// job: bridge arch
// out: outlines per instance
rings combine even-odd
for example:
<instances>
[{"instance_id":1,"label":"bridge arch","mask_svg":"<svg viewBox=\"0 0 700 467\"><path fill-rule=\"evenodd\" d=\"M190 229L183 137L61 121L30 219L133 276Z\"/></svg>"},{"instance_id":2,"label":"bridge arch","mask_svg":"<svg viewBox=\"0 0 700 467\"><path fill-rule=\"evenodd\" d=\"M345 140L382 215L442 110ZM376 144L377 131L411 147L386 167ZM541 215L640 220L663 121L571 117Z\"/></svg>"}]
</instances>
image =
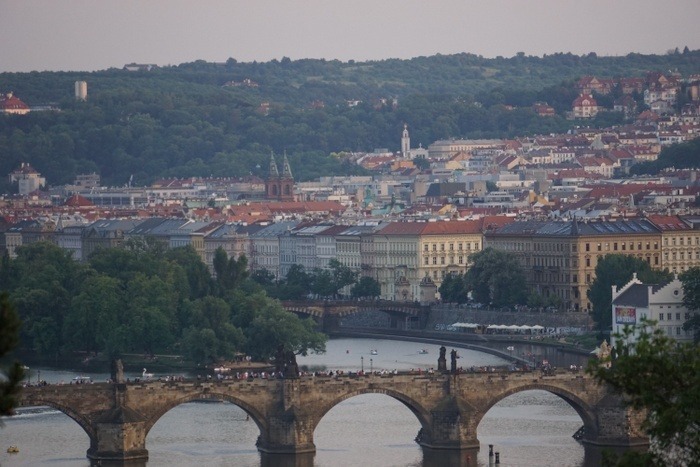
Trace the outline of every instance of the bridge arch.
<instances>
[{"instance_id":1,"label":"bridge arch","mask_svg":"<svg viewBox=\"0 0 700 467\"><path fill-rule=\"evenodd\" d=\"M555 395L567 402L577 413L582 420L587 434L594 435L598 432L598 426L595 408L573 392L565 388L544 382L535 382L521 385L520 385L492 395L488 402L478 413L475 422L477 428L481 421L488 411L495 405L502 400L512 395L523 392L534 390L541 390Z\"/></svg>"},{"instance_id":2,"label":"bridge arch","mask_svg":"<svg viewBox=\"0 0 700 467\"><path fill-rule=\"evenodd\" d=\"M61 412L76 422L85 432L88 435L91 445L95 444L97 435L89 419L70 407L56 402L57 401L39 398L32 398L31 403L22 405L23 407L36 406L48 406Z\"/></svg>"},{"instance_id":3,"label":"bridge arch","mask_svg":"<svg viewBox=\"0 0 700 467\"><path fill-rule=\"evenodd\" d=\"M411 411L418 420L422 428L429 428L430 420L430 412L415 400L407 395L395 390L385 388L373 387L357 388L349 391L323 404L317 409L313 427L314 432L322 419L330 410L342 402L356 396L367 394L381 394L386 395L400 402Z\"/></svg>"},{"instance_id":4,"label":"bridge arch","mask_svg":"<svg viewBox=\"0 0 700 467\"><path fill-rule=\"evenodd\" d=\"M267 423L264 415L258 409L238 398L222 392L208 393L205 394L201 393L191 393L185 396L168 402L160 406L146 419L145 426L146 438L150 431L160 418L175 407L190 402L200 400L220 400L232 403L245 411L255 423L262 434L267 428Z\"/></svg>"}]
</instances>

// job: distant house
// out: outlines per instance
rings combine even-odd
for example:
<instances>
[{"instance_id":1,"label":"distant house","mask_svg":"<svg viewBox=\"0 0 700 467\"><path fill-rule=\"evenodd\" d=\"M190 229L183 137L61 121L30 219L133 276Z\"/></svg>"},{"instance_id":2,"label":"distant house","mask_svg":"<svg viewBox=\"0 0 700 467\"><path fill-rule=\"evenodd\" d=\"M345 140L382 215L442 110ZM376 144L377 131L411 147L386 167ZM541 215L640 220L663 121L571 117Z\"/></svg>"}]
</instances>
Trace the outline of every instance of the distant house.
<instances>
[{"instance_id":1,"label":"distant house","mask_svg":"<svg viewBox=\"0 0 700 467\"><path fill-rule=\"evenodd\" d=\"M538 116L555 116L556 112L553 107L545 103L538 103L533 104L532 109Z\"/></svg>"},{"instance_id":2,"label":"distant house","mask_svg":"<svg viewBox=\"0 0 700 467\"><path fill-rule=\"evenodd\" d=\"M592 95L588 94L583 94L575 99L572 105L573 118L592 118L596 116L600 109L597 102Z\"/></svg>"},{"instance_id":3,"label":"distant house","mask_svg":"<svg viewBox=\"0 0 700 467\"><path fill-rule=\"evenodd\" d=\"M26 195L35 191L44 186L46 182L45 178L41 177L41 174L37 171L28 163L21 163L19 168L9 174L9 179L10 183L18 183L18 191L20 195Z\"/></svg>"},{"instance_id":4,"label":"distant house","mask_svg":"<svg viewBox=\"0 0 700 467\"><path fill-rule=\"evenodd\" d=\"M14 96L12 92L9 92L5 95L0 94L0 112L6 114L12 114L23 115L29 113L30 109L28 105L18 98Z\"/></svg>"},{"instance_id":5,"label":"distant house","mask_svg":"<svg viewBox=\"0 0 700 467\"><path fill-rule=\"evenodd\" d=\"M614 81L611 79L607 79L597 78L593 76L584 76L577 82L576 87L581 94L591 94L594 92L603 95L610 93L614 86Z\"/></svg>"},{"instance_id":6,"label":"distant house","mask_svg":"<svg viewBox=\"0 0 700 467\"><path fill-rule=\"evenodd\" d=\"M234 80L226 82L223 86L224 87L259 87L259 84L249 78L246 78L241 81L234 81Z\"/></svg>"},{"instance_id":7,"label":"distant house","mask_svg":"<svg viewBox=\"0 0 700 467\"><path fill-rule=\"evenodd\" d=\"M124 65L123 70L128 71L150 71L155 68L157 68L157 65L153 64L143 64L132 63Z\"/></svg>"},{"instance_id":8,"label":"distant house","mask_svg":"<svg viewBox=\"0 0 700 467\"><path fill-rule=\"evenodd\" d=\"M695 312L688 309L683 303L683 284L678 278L676 274L670 282L649 284L641 282L635 273L630 281L621 287L612 286L612 304L611 309L613 328L614 333L622 333L625 326L634 326L640 324L643 319L652 320L651 330L657 329L662 331L667 336L681 342L688 342L693 340L693 330L684 330L683 325ZM637 341L638 331L629 337L631 342Z\"/></svg>"},{"instance_id":9,"label":"distant house","mask_svg":"<svg viewBox=\"0 0 700 467\"><path fill-rule=\"evenodd\" d=\"M637 105L635 100L628 94L626 94L619 98L614 101L613 111L617 112L621 112L627 117L635 115L637 110Z\"/></svg>"}]
</instances>

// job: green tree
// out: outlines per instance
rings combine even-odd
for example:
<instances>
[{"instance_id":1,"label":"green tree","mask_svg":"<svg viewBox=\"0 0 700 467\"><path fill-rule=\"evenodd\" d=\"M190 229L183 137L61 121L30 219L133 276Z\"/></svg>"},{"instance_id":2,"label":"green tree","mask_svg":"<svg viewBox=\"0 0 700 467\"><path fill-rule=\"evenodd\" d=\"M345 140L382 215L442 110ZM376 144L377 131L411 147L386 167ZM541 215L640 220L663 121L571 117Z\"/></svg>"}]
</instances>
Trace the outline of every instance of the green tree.
<instances>
[{"instance_id":1,"label":"green tree","mask_svg":"<svg viewBox=\"0 0 700 467\"><path fill-rule=\"evenodd\" d=\"M232 358L236 352L243 348L245 340L243 331L234 324L232 320L231 306L223 299L212 296L208 296L194 303L192 309L192 326L185 332L184 340L188 353L199 362L214 361L220 358ZM204 343L197 342L196 335L204 338Z\"/></svg>"},{"instance_id":2,"label":"green tree","mask_svg":"<svg viewBox=\"0 0 700 467\"><path fill-rule=\"evenodd\" d=\"M592 314L599 330L604 332L611 330L612 322L611 312L612 300L612 286L621 287L632 279L635 272L639 280L645 283L655 283L670 280L671 276L668 272L652 270L648 262L630 255L610 254L599 259L595 269L595 278L588 291L588 297L592 305Z\"/></svg>"},{"instance_id":3,"label":"green tree","mask_svg":"<svg viewBox=\"0 0 700 467\"><path fill-rule=\"evenodd\" d=\"M20 334L24 345L34 350L41 356L59 356L63 346L63 334L64 320L70 309L72 296L76 294L85 276L87 269L73 260L70 254L56 245L48 242L36 242L18 249L17 254L10 267L13 277L10 286L10 295L24 323Z\"/></svg>"},{"instance_id":4,"label":"green tree","mask_svg":"<svg viewBox=\"0 0 700 467\"><path fill-rule=\"evenodd\" d=\"M684 305L690 310L696 311L684 324L684 330L693 330L695 342L700 342L700 313L696 312L700 309L700 267L692 267L679 276L683 284L683 290L684 294L683 301Z\"/></svg>"},{"instance_id":5,"label":"green tree","mask_svg":"<svg viewBox=\"0 0 700 467\"><path fill-rule=\"evenodd\" d=\"M416 167L421 170L426 170L430 168L430 163L424 156L420 156L413 159L413 162Z\"/></svg>"},{"instance_id":6,"label":"green tree","mask_svg":"<svg viewBox=\"0 0 700 467\"><path fill-rule=\"evenodd\" d=\"M312 275L311 292L322 297L332 297L337 291L337 290L333 281L332 273L328 270L324 269L315 269Z\"/></svg>"},{"instance_id":7,"label":"green tree","mask_svg":"<svg viewBox=\"0 0 700 467\"><path fill-rule=\"evenodd\" d=\"M192 246L177 248L169 250L165 253L165 259L172 261L183 268L186 274L189 287L189 296L193 299L204 297L209 294L212 288L212 280L211 275L205 264Z\"/></svg>"},{"instance_id":8,"label":"green tree","mask_svg":"<svg viewBox=\"0 0 700 467\"><path fill-rule=\"evenodd\" d=\"M19 330L21 322L10 301L7 293L3 292L0 296L0 334L0 360L7 356L17 345L19 341ZM19 363L14 361L6 370L3 366L0 370L0 415L3 416L11 415L16 404L16 398L21 387L21 382L24 376L23 366Z\"/></svg>"},{"instance_id":9,"label":"green tree","mask_svg":"<svg viewBox=\"0 0 700 467\"><path fill-rule=\"evenodd\" d=\"M300 355L306 355L310 352L321 353L325 351L325 345L327 338L324 334L314 331L315 323L311 318L301 319L295 315L284 310L279 303L269 299L266 304L259 310L247 329L247 337L246 350L248 354L259 360L264 360L273 357L279 345Z\"/></svg>"},{"instance_id":10,"label":"green tree","mask_svg":"<svg viewBox=\"0 0 700 467\"><path fill-rule=\"evenodd\" d=\"M79 350L93 352L102 351L112 339L112 333L122 324L118 320L121 310L125 306L119 280L105 276L95 275L86 279L80 291L72 300L70 311L66 317L63 331L66 344L71 350Z\"/></svg>"},{"instance_id":11,"label":"green tree","mask_svg":"<svg viewBox=\"0 0 700 467\"><path fill-rule=\"evenodd\" d=\"M334 291L334 294L338 294L341 290L350 285L354 284L357 279L358 274L347 266L335 259L329 260L329 266L331 274Z\"/></svg>"},{"instance_id":12,"label":"green tree","mask_svg":"<svg viewBox=\"0 0 700 467\"><path fill-rule=\"evenodd\" d=\"M278 297L280 299L302 299L310 292L313 281L313 277L305 271L303 266L298 264L293 264L290 268L286 276L286 279L282 285Z\"/></svg>"},{"instance_id":13,"label":"green tree","mask_svg":"<svg viewBox=\"0 0 700 467\"><path fill-rule=\"evenodd\" d=\"M216 281L218 285L220 295L223 296L230 291L238 287L248 276L247 265L248 267L248 261L245 255L241 255L238 259L234 258L229 258L223 247L219 247L216 251L214 256L213 263L214 270L216 274Z\"/></svg>"},{"instance_id":14,"label":"green tree","mask_svg":"<svg viewBox=\"0 0 700 467\"><path fill-rule=\"evenodd\" d=\"M464 275L461 273L457 274L448 274L443 280L438 290L442 301L450 303L466 303L468 300L468 291Z\"/></svg>"},{"instance_id":15,"label":"green tree","mask_svg":"<svg viewBox=\"0 0 700 467\"><path fill-rule=\"evenodd\" d=\"M356 284L352 287L351 292L352 297L357 298L372 298L377 297L381 295L381 287L378 281L371 277L367 276L362 276Z\"/></svg>"},{"instance_id":16,"label":"green tree","mask_svg":"<svg viewBox=\"0 0 700 467\"><path fill-rule=\"evenodd\" d=\"M480 252L470 255L469 260L471 264L465 276L467 290L472 292L474 299L478 302L498 307L526 303L527 292L524 273L516 258L502 251L490 248L486 248Z\"/></svg>"},{"instance_id":17,"label":"green tree","mask_svg":"<svg viewBox=\"0 0 700 467\"><path fill-rule=\"evenodd\" d=\"M636 456L625 465L697 465L700 458L700 350L695 343L679 343L660 330L650 331L651 322L643 322L635 328L627 328L624 334L617 336L616 344L618 357L613 360L610 369L592 362L588 369L599 381L610 384L625 396L633 408L647 411L645 427L652 440L650 456L645 459ZM639 337L635 340L630 337L636 332Z\"/></svg>"}]
</instances>

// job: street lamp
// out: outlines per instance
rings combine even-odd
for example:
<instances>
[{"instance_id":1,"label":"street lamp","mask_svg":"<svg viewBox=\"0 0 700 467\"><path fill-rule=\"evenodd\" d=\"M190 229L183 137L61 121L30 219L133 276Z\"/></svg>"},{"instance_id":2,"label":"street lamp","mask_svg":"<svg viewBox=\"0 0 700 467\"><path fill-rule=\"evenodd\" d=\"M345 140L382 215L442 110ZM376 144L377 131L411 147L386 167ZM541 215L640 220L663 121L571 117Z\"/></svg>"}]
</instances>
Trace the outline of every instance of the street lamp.
<instances>
[{"instance_id":1,"label":"street lamp","mask_svg":"<svg viewBox=\"0 0 700 467\"><path fill-rule=\"evenodd\" d=\"M374 359L370 358L370 373L373 374L373 360Z\"/></svg>"},{"instance_id":2,"label":"street lamp","mask_svg":"<svg viewBox=\"0 0 700 467\"><path fill-rule=\"evenodd\" d=\"M364 373L364 358L365 357L361 356L361 372Z\"/></svg>"}]
</instances>

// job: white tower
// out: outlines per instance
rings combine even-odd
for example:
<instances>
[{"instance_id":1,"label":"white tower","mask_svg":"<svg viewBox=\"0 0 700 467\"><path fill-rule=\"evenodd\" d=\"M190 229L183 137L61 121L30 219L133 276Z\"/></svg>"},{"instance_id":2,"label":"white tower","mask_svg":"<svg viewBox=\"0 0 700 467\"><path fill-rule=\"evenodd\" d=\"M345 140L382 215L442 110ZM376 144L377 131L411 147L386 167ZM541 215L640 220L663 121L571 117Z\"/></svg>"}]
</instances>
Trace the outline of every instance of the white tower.
<instances>
[{"instance_id":1,"label":"white tower","mask_svg":"<svg viewBox=\"0 0 700 467\"><path fill-rule=\"evenodd\" d=\"M75 84L75 99L85 101L87 98L87 82L85 81L76 81Z\"/></svg>"},{"instance_id":2,"label":"white tower","mask_svg":"<svg viewBox=\"0 0 700 467\"><path fill-rule=\"evenodd\" d=\"M402 134L401 143L401 153L403 158L410 158L410 140L409 133L407 129L407 124L404 124L404 129Z\"/></svg>"}]
</instances>

